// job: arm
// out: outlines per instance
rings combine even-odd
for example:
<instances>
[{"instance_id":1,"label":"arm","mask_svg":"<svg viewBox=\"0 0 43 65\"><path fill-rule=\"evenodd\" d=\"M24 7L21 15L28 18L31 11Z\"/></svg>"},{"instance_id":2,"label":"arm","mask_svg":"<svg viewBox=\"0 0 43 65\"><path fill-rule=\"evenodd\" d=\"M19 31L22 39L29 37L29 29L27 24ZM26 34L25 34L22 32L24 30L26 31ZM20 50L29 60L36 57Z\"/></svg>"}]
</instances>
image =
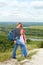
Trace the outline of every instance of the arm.
<instances>
[{"instance_id":1,"label":"arm","mask_svg":"<svg viewBox=\"0 0 43 65\"><path fill-rule=\"evenodd\" d=\"M26 35L24 33L25 43L27 43L26 40Z\"/></svg>"},{"instance_id":2,"label":"arm","mask_svg":"<svg viewBox=\"0 0 43 65\"><path fill-rule=\"evenodd\" d=\"M14 35L13 39L14 37L14 44L16 44L16 28L13 33L13 37Z\"/></svg>"}]
</instances>

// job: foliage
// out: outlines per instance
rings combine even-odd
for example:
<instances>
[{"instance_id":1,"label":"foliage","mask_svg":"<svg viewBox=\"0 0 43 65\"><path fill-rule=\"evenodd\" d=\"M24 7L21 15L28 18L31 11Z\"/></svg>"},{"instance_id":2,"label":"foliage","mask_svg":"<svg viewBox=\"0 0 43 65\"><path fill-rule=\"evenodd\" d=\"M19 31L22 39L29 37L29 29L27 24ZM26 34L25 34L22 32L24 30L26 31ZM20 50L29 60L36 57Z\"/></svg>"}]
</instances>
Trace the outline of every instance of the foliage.
<instances>
[{"instance_id":1,"label":"foliage","mask_svg":"<svg viewBox=\"0 0 43 65\"><path fill-rule=\"evenodd\" d=\"M5 24L1 26L0 29L0 52L4 52L9 50L13 48L14 46L13 42L9 41L8 38L8 34L10 30L11 32L12 28L13 30L15 26L13 24L7 25L6 26ZM38 38L36 37L40 38L38 37L43 38L43 30L42 28L41 30L42 26L40 26L40 29L35 28L35 27L31 29L31 27L29 28L25 28L25 33L27 38L32 37L33 37L36 38L34 37ZM43 47L43 43L42 41L39 45L37 41L37 44L35 41L33 44L36 43L36 45L40 46L38 47ZM30 39L27 39L27 43L32 44L31 39L30 41Z\"/></svg>"},{"instance_id":2,"label":"foliage","mask_svg":"<svg viewBox=\"0 0 43 65\"><path fill-rule=\"evenodd\" d=\"M41 48L43 48L43 40L39 46Z\"/></svg>"}]
</instances>

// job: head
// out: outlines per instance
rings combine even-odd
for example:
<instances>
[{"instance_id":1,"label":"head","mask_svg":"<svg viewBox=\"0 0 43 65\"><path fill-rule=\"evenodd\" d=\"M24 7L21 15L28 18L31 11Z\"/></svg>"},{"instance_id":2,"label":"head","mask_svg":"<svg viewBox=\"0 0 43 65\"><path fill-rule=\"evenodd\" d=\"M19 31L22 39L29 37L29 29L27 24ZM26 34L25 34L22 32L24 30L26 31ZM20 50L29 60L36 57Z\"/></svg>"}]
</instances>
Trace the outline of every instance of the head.
<instances>
[{"instance_id":1,"label":"head","mask_svg":"<svg viewBox=\"0 0 43 65\"><path fill-rule=\"evenodd\" d=\"M23 27L22 23L20 22L17 24L17 28L22 29Z\"/></svg>"}]
</instances>

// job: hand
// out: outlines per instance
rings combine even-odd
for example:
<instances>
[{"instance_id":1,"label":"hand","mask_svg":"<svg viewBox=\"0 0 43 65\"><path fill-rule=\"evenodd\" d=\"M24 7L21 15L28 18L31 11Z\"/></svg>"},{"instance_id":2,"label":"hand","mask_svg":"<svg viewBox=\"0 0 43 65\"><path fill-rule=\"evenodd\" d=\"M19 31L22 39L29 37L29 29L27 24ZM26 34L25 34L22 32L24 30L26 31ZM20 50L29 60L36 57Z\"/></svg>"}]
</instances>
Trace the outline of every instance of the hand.
<instances>
[{"instance_id":1,"label":"hand","mask_svg":"<svg viewBox=\"0 0 43 65\"><path fill-rule=\"evenodd\" d=\"M25 42L26 43L27 43L26 39Z\"/></svg>"},{"instance_id":2,"label":"hand","mask_svg":"<svg viewBox=\"0 0 43 65\"><path fill-rule=\"evenodd\" d=\"M14 44L16 44L16 41L14 41Z\"/></svg>"}]
</instances>

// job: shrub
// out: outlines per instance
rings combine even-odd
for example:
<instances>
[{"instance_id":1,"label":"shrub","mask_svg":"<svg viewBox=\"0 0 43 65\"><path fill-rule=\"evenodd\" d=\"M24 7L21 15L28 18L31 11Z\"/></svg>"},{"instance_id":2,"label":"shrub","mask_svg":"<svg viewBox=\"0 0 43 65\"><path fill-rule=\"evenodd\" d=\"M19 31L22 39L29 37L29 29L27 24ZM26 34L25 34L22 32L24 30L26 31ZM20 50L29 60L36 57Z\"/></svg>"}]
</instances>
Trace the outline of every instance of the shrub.
<instances>
[{"instance_id":1,"label":"shrub","mask_svg":"<svg viewBox=\"0 0 43 65\"><path fill-rule=\"evenodd\" d=\"M30 44L28 43L32 41L29 39L27 39L27 43Z\"/></svg>"},{"instance_id":2,"label":"shrub","mask_svg":"<svg viewBox=\"0 0 43 65\"><path fill-rule=\"evenodd\" d=\"M40 45L40 48L43 48L43 40Z\"/></svg>"}]
</instances>

